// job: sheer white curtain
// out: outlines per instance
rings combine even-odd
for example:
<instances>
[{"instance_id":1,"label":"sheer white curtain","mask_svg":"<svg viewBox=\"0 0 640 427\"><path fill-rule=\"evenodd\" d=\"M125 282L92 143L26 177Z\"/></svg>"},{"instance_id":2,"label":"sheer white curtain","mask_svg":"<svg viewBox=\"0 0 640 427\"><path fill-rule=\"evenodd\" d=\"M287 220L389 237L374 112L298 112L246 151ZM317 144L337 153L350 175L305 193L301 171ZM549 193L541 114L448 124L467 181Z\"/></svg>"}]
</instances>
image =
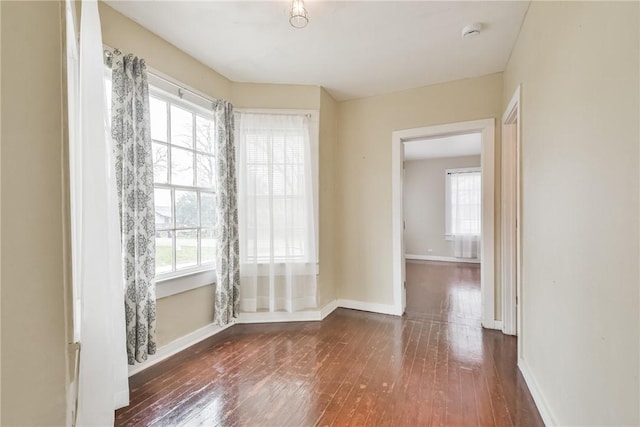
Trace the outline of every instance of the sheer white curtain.
<instances>
[{"instance_id":1,"label":"sheer white curtain","mask_svg":"<svg viewBox=\"0 0 640 427\"><path fill-rule=\"evenodd\" d=\"M74 338L81 343L77 383L78 387L76 425L114 425L114 409L127 405L129 400L125 329L123 280L120 247L120 231L114 162L106 118L103 54L100 22L96 0L82 0L79 54L69 56L69 66L74 68L68 73L69 121L70 134L69 149L71 205L72 251L72 266L74 286L74 322L79 326L74 329ZM69 50L75 51L75 30L71 24L68 36ZM73 19L71 2L67 1L67 20Z\"/></svg>"},{"instance_id":2,"label":"sheer white curtain","mask_svg":"<svg viewBox=\"0 0 640 427\"><path fill-rule=\"evenodd\" d=\"M479 258L479 251L481 232L481 175L478 169L471 170L448 171L450 218L450 233L453 237L454 245L454 255L459 258Z\"/></svg>"},{"instance_id":3,"label":"sheer white curtain","mask_svg":"<svg viewBox=\"0 0 640 427\"><path fill-rule=\"evenodd\" d=\"M241 311L247 312L266 311L280 311L293 312L316 306L317 249L316 245L315 190L314 176L317 147L311 133L311 120L307 115L281 114L237 113L236 118L238 185L238 206L240 249L240 283Z\"/></svg>"}]
</instances>

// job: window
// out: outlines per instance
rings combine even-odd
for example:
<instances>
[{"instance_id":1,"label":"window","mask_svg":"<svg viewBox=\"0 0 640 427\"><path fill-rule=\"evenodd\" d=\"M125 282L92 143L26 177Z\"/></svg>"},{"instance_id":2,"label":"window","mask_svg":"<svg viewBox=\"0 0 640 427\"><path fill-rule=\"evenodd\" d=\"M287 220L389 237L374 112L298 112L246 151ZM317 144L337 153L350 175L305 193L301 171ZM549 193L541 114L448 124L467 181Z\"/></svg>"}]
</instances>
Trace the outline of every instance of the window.
<instances>
[{"instance_id":1,"label":"window","mask_svg":"<svg viewBox=\"0 0 640 427\"><path fill-rule=\"evenodd\" d=\"M481 233L481 174L479 168L466 168L464 169L450 169L446 171L446 236L469 235L479 236Z\"/></svg>"},{"instance_id":2,"label":"window","mask_svg":"<svg viewBox=\"0 0 640 427\"><path fill-rule=\"evenodd\" d=\"M304 114L263 114L241 113L236 125L240 167L239 180L239 210L242 262L257 263L317 263L315 214L316 198L315 171L316 146L310 128L311 118Z\"/></svg>"},{"instance_id":3,"label":"window","mask_svg":"<svg viewBox=\"0 0 640 427\"><path fill-rule=\"evenodd\" d=\"M211 112L190 103L180 100L151 87L150 101L151 133L153 148L155 221L156 229L156 276L167 276L173 273L214 267L215 257L214 227L215 223L215 166L213 146L215 131Z\"/></svg>"}]
</instances>

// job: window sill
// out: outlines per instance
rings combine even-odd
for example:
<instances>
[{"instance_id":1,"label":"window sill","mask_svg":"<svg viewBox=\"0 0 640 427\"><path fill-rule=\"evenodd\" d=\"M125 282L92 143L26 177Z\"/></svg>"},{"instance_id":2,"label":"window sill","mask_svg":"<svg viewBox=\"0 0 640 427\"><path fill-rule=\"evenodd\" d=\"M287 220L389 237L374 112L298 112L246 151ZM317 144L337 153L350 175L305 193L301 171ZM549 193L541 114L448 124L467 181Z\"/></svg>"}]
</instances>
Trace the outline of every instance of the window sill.
<instances>
[{"instance_id":1,"label":"window sill","mask_svg":"<svg viewBox=\"0 0 640 427\"><path fill-rule=\"evenodd\" d=\"M188 272L177 276L165 277L155 280L156 290L156 299L160 299L180 293L210 285L215 284L216 278L216 273L215 269L210 269L208 270L203 270Z\"/></svg>"}]
</instances>

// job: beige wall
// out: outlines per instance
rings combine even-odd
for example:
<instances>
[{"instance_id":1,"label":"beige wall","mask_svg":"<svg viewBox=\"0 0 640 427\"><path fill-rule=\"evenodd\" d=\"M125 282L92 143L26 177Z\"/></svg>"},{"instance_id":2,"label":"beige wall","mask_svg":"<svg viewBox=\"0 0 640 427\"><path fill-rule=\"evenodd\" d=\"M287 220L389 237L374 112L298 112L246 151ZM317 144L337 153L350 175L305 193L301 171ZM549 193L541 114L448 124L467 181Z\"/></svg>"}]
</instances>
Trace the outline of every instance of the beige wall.
<instances>
[{"instance_id":1,"label":"beige wall","mask_svg":"<svg viewBox=\"0 0 640 427\"><path fill-rule=\"evenodd\" d=\"M199 328L212 323L214 314L213 308L215 288L211 285L163 298L157 300L157 326L158 346L163 346Z\"/></svg>"},{"instance_id":2,"label":"beige wall","mask_svg":"<svg viewBox=\"0 0 640 427\"><path fill-rule=\"evenodd\" d=\"M2 189L1 225L2 337L2 425L64 425L66 420L65 389L65 328L63 236L63 91L62 9L58 2L4 2L0 2L2 55L1 88L2 96L0 109L2 118L1 177Z\"/></svg>"},{"instance_id":3,"label":"beige wall","mask_svg":"<svg viewBox=\"0 0 640 427\"><path fill-rule=\"evenodd\" d=\"M382 304L393 304L392 271L391 142L392 132L397 130L487 118L500 118L502 113L502 73L477 78L462 80L395 93L340 103L339 109L339 149L337 158L339 163L339 198L340 214L338 244L336 248L339 252L338 297ZM499 175L496 170L496 210L499 202ZM498 310L500 298L499 286L496 292ZM496 144L496 160L500 156L499 144ZM500 129L496 126L496 141L499 141Z\"/></svg>"},{"instance_id":4,"label":"beige wall","mask_svg":"<svg viewBox=\"0 0 640 427\"><path fill-rule=\"evenodd\" d=\"M99 2L99 10L102 29L103 43L113 48L119 48L122 52L133 53L146 60L147 65L187 85L212 97L218 98L231 99L231 81L185 53L153 33L111 8L103 2Z\"/></svg>"},{"instance_id":5,"label":"beige wall","mask_svg":"<svg viewBox=\"0 0 640 427\"><path fill-rule=\"evenodd\" d=\"M639 116L639 4L606 2L533 2L505 73L503 106L507 103L516 86L522 83L522 191L523 291L522 296L524 361L545 400L554 422L560 425L639 425L639 280Z\"/></svg>"},{"instance_id":6,"label":"beige wall","mask_svg":"<svg viewBox=\"0 0 640 427\"><path fill-rule=\"evenodd\" d=\"M446 170L456 168L481 167L480 155L460 157L414 160L405 162L404 181L404 206L405 230L404 234L405 246L405 254L428 256L454 257L453 241L445 239L446 225L445 187L446 181Z\"/></svg>"},{"instance_id":7,"label":"beige wall","mask_svg":"<svg viewBox=\"0 0 640 427\"><path fill-rule=\"evenodd\" d=\"M257 108L280 109L311 109L316 110L320 108L320 94L321 90L319 86L291 85L273 84L239 83L233 82L231 88L231 98L235 108Z\"/></svg>"},{"instance_id":8,"label":"beige wall","mask_svg":"<svg viewBox=\"0 0 640 427\"><path fill-rule=\"evenodd\" d=\"M318 279L318 306L322 307L337 298L336 268L337 254L336 246L338 245L336 219L338 212L338 207L336 203L337 188L338 182L336 178L337 169L338 121L338 103L322 88L320 95L319 162L319 252L320 273Z\"/></svg>"}]
</instances>

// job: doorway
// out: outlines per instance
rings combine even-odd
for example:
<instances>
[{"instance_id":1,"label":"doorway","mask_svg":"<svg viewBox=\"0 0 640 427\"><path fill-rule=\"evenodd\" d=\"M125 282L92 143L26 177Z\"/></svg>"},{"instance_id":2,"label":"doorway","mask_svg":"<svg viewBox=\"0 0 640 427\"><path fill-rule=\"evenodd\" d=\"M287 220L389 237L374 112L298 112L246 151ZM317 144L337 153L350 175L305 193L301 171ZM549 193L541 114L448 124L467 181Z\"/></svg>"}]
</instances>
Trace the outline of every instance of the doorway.
<instances>
[{"instance_id":1,"label":"doorway","mask_svg":"<svg viewBox=\"0 0 640 427\"><path fill-rule=\"evenodd\" d=\"M482 192L481 215L481 233L483 237L480 242L481 275L480 279L482 315L482 324L485 328L502 329L502 322L496 321L495 310L495 283L494 250L495 246L494 223L495 141L495 119L480 120L396 131L392 135L392 174L393 270L394 302L396 312L402 314L406 309L406 282L404 228L404 208L403 204L404 192L404 142L456 135L478 133L481 137L481 180Z\"/></svg>"},{"instance_id":2,"label":"doorway","mask_svg":"<svg viewBox=\"0 0 640 427\"><path fill-rule=\"evenodd\" d=\"M404 142L403 208L405 225L404 233L407 304L405 312L409 317L424 316L446 322L452 322L479 327L481 323L480 255L482 186L481 181L481 133L475 132L415 140Z\"/></svg>"}]
</instances>

